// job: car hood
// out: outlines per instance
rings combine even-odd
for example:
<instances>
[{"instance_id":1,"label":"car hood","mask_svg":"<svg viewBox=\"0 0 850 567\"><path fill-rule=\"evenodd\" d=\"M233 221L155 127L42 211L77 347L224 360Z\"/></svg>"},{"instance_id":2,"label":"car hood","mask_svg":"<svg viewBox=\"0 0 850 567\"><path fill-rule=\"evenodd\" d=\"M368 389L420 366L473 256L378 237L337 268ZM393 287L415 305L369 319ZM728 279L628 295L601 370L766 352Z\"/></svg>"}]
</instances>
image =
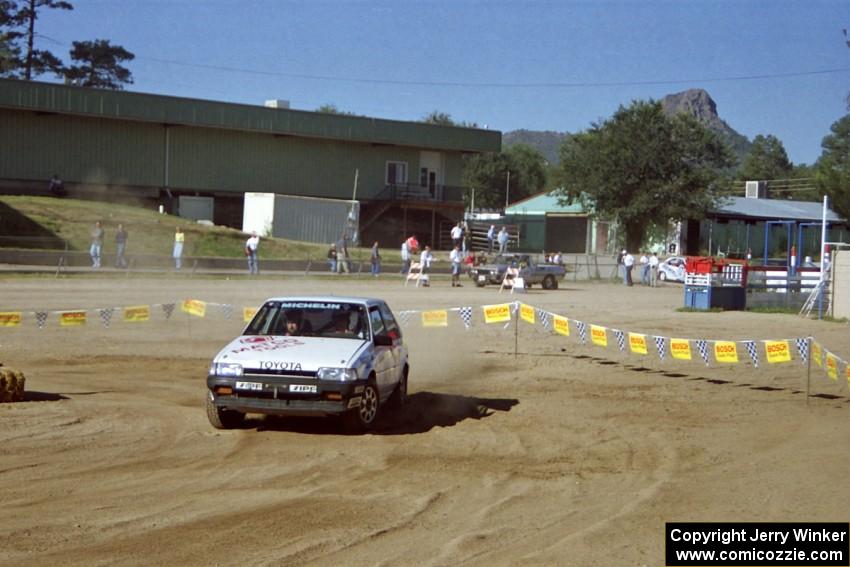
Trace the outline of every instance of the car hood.
<instances>
[{"instance_id":1,"label":"car hood","mask_svg":"<svg viewBox=\"0 0 850 567\"><path fill-rule=\"evenodd\" d=\"M311 337L264 336L244 335L232 341L217 354L214 361L239 363L247 370L255 369L305 371L315 371L321 367L352 367L353 362L370 343L359 339Z\"/></svg>"}]
</instances>

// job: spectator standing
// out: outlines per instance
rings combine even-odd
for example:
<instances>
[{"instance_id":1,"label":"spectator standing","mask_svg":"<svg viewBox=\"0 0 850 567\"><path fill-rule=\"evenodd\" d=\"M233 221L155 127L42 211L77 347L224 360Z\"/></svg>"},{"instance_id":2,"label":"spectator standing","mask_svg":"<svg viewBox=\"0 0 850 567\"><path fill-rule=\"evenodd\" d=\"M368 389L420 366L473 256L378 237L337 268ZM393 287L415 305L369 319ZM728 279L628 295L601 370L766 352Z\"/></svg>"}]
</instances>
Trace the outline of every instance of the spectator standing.
<instances>
[{"instance_id":1,"label":"spectator standing","mask_svg":"<svg viewBox=\"0 0 850 567\"><path fill-rule=\"evenodd\" d=\"M433 260L433 256L431 252L430 246L425 246L420 255L420 274L419 283L425 287L429 287L430 271Z\"/></svg>"},{"instance_id":2,"label":"spectator standing","mask_svg":"<svg viewBox=\"0 0 850 567\"><path fill-rule=\"evenodd\" d=\"M252 236L247 239L245 246L245 252L247 259L249 275L258 275L259 271L258 258L258 248L260 240L256 232L252 232Z\"/></svg>"},{"instance_id":3,"label":"spectator standing","mask_svg":"<svg viewBox=\"0 0 850 567\"><path fill-rule=\"evenodd\" d=\"M175 269L180 270L182 266L182 256L184 244L185 237L183 232L181 228L177 226L175 233L173 251L173 257L175 261Z\"/></svg>"},{"instance_id":4,"label":"spectator standing","mask_svg":"<svg viewBox=\"0 0 850 567\"><path fill-rule=\"evenodd\" d=\"M502 226L497 236L497 240L499 245L499 254L502 255L506 253L508 244L509 236L506 227Z\"/></svg>"},{"instance_id":5,"label":"spectator standing","mask_svg":"<svg viewBox=\"0 0 850 567\"><path fill-rule=\"evenodd\" d=\"M453 247L460 247L463 236L462 222L459 221L451 230L451 236Z\"/></svg>"},{"instance_id":6,"label":"spectator standing","mask_svg":"<svg viewBox=\"0 0 850 567\"><path fill-rule=\"evenodd\" d=\"M415 234L412 234L407 240L408 249L410 254L412 255L420 251L420 245L417 239Z\"/></svg>"},{"instance_id":7,"label":"spectator standing","mask_svg":"<svg viewBox=\"0 0 850 567\"><path fill-rule=\"evenodd\" d=\"M471 244L468 224L464 221L461 226L462 230L461 239L461 250L465 255Z\"/></svg>"},{"instance_id":8,"label":"spectator standing","mask_svg":"<svg viewBox=\"0 0 850 567\"><path fill-rule=\"evenodd\" d=\"M337 254L336 247L335 243L331 243L330 247L328 251L327 256L328 261L330 270L332 273L336 273L337 267Z\"/></svg>"},{"instance_id":9,"label":"spectator standing","mask_svg":"<svg viewBox=\"0 0 850 567\"><path fill-rule=\"evenodd\" d=\"M492 254L494 246L495 232L495 225L491 225L488 230L486 238L487 238L488 254Z\"/></svg>"},{"instance_id":10,"label":"spectator standing","mask_svg":"<svg viewBox=\"0 0 850 567\"><path fill-rule=\"evenodd\" d=\"M653 288L657 286L657 280L659 263L659 259L656 253L654 251L649 259L650 273L650 284Z\"/></svg>"},{"instance_id":11,"label":"spectator standing","mask_svg":"<svg viewBox=\"0 0 850 567\"><path fill-rule=\"evenodd\" d=\"M128 234L126 230L124 229L123 224L118 224L117 231L115 236L116 248L116 257L115 268L127 268L128 264L125 257L126 245Z\"/></svg>"},{"instance_id":12,"label":"spectator standing","mask_svg":"<svg viewBox=\"0 0 850 567\"><path fill-rule=\"evenodd\" d=\"M57 197L64 197L67 193L64 186L64 183L58 175L59 174L55 174L50 178L48 189L51 194Z\"/></svg>"},{"instance_id":13,"label":"spectator standing","mask_svg":"<svg viewBox=\"0 0 850 567\"><path fill-rule=\"evenodd\" d=\"M337 273L350 273L349 263L349 256L347 247L348 239L348 235L343 235L341 239L337 243Z\"/></svg>"},{"instance_id":14,"label":"spectator standing","mask_svg":"<svg viewBox=\"0 0 850 567\"><path fill-rule=\"evenodd\" d=\"M644 285L649 285L649 270L650 268L649 263L649 259L645 250L639 259L641 283Z\"/></svg>"},{"instance_id":15,"label":"spectator standing","mask_svg":"<svg viewBox=\"0 0 850 567\"><path fill-rule=\"evenodd\" d=\"M562 265L562 255L560 251L559 251L553 256L552 260L552 263L560 265L561 263Z\"/></svg>"},{"instance_id":16,"label":"spectator standing","mask_svg":"<svg viewBox=\"0 0 850 567\"><path fill-rule=\"evenodd\" d=\"M456 244L450 254L451 268L451 275L452 287L462 287L460 280L460 275L463 256L459 246Z\"/></svg>"},{"instance_id":17,"label":"spectator standing","mask_svg":"<svg viewBox=\"0 0 850 567\"><path fill-rule=\"evenodd\" d=\"M371 260L371 273L373 277L378 277L380 270L381 258L379 250L379 242L375 241L371 249L370 262Z\"/></svg>"},{"instance_id":18,"label":"spectator standing","mask_svg":"<svg viewBox=\"0 0 850 567\"><path fill-rule=\"evenodd\" d=\"M629 286L633 286L632 275L632 269L635 262L634 256L624 250L623 262L624 270L624 285Z\"/></svg>"},{"instance_id":19,"label":"spectator standing","mask_svg":"<svg viewBox=\"0 0 850 567\"><path fill-rule=\"evenodd\" d=\"M101 268L101 260L102 246L104 235L105 234L100 221L97 221L91 232L91 239L90 254L92 261L92 267L96 269Z\"/></svg>"},{"instance_id":20,"label":"spectator standing","mask_svg":"<svg viewBox=\"0 0 850 567\"><path fill-rule=\"evenodd\" d=\"M405 275L409 272L411 263L411 254L409 249L407 239L401 244L401 255L402 265L401 274Z\"/></svg>"}]
</instances>

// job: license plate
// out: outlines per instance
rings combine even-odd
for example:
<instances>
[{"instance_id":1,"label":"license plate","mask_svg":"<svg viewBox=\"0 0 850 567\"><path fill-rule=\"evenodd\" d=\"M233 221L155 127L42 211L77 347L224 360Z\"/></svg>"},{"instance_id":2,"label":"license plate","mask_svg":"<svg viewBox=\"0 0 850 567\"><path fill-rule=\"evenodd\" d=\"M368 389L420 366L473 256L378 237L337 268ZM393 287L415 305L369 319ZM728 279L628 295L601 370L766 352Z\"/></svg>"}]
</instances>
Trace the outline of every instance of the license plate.
<instances>
[{"instance_id":1,"label":"license plate","mask_svg":"<svg viewBox=\"0 0 850 567\"><path fill-rule=\"evenodd\" d=\"M294 393L317 393L317 386L315 385L289 384L289 392Z\"/></svg>"},{"instance_id":2,"label":"license plate","mask_svg":"<svg viewBox=\"0 0 850 567\"><path fill-rule=\"evenodd\" d=\"M482 282L486 281L486 276L482 275L478 275L478 281Z\"/></svg>"},{"instance_id":3,"label":"license plate","mask_svg":"<svg viewBox=\"0 0 850 567\"><path fill-rule=\"evenodd\" d=\"M258 391L263 389L263 383L250 382L236 381L236 389L249 390L254 390Z\"/></svg>"}]
</instances>

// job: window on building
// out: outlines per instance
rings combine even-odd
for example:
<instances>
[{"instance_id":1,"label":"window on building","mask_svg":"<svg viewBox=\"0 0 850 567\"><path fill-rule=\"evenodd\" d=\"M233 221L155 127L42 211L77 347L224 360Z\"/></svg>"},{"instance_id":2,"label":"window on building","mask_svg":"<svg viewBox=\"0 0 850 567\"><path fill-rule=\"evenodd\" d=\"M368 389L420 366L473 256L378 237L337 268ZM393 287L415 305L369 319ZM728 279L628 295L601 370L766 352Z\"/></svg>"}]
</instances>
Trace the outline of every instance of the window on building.
<instances>
[{"instance_id":1,"label":"window on building","mask_svg":"<svg viewBox=\"0 0 850 567\"><path fill-rule=\"evenodd\" d=\"M392 185L398 185L407 184L408 180L408 167L406 162L402 162L388 161L386 171L386 183Z\"/></svg>"}]
</instances>

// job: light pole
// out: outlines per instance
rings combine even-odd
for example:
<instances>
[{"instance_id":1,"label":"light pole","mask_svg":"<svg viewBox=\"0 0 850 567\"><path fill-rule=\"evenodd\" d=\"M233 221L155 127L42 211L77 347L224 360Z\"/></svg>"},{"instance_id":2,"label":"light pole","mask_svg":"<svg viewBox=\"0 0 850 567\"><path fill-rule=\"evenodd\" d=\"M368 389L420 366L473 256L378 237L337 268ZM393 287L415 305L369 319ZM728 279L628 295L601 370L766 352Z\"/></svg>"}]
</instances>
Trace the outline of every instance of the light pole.
<instances>
[{"instance_id":1,"label":"light pole","mask_svg":"<svg viewBox=\"0 0 850 567\"><path fill-rule=\"evenodd\" d=\"M511 174L509 170L507 172L506 193L505 208L507 209L509 202L510 179Z\"/></svg>"}]
</instances>

